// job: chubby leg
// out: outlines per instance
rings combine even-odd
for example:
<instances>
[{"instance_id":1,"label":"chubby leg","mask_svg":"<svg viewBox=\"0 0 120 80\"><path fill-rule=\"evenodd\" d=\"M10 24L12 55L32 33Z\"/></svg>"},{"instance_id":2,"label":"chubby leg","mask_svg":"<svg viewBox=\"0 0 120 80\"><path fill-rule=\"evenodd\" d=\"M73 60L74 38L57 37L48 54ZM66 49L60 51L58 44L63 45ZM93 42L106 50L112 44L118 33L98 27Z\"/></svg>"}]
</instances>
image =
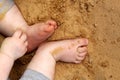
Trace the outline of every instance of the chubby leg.
<instances>
[{"instance_id":1,"label":"chubby leg","mask_svg":"<svg viewBox=\"0 0 120 80\"><path fill-rule=\"evenodd\" d=\"M10 9L9 10L4 16L3 19L0 20L0 32L7 36L12 36L12 34L17 30L15 29L20 29L25 31L26 30L28 25L27 24L23 17L22 16L22 15L16 5L15 5Z\"/></svg>"},{"instance_id":2,"label":"chubby leg","mask_svg":"<svg viewBox=\"0 0 120 80\"><path fill-rule=\"evenodd\" d=\"M37 51L35 56L34 56L32 60L28 66L28 69L30 69L41 73L47 77L51 80L55 79L54 78L55 69L56 61L70 62L75 63L79 63L84 59L87 52L87 50L88 40L86 39L74 39L72 40L66 40L54 42L49 42L41 45Z\"/></svg>"},{"instance_id":3,"label":"chubby leg","mask_svg":"<svg viewBox=\"0 0 120 80\"><path fill-rule=\"evenodd\" d=\"M45 40L51 35L52 35L54 31L57 27L57 26L56 22L55 22L51 20L48 21L44 23L38 23L31 26L28 25L24 19L22 15L16 5L14 5L6 14L2 20L0 20L0 33L1 33L7 36L11 36L17 29L19 29L25 32L28 36L28 51L30 51L36 48L39 44Z\"/></svg>"}]
</instances>

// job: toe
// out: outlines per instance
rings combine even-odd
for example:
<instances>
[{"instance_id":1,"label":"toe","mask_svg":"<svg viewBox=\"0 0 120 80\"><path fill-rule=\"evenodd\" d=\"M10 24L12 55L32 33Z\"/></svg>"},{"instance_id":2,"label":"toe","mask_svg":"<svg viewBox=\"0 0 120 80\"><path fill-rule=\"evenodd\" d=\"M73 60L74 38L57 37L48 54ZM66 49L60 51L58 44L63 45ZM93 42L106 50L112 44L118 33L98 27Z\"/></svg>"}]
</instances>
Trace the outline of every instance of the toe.
<instances>
[{"instance_id":1,"label":"toe","mask_svg":"<svg viewBox=\"0 0 120 80\"><path fill-rule=\"evenodd\" d=\"M80 61L84 60L85 56L79 56L81 57L77 56L76 61Z\"/></svg>"},{"instance_id":2,"label":"toe","mask_svg":"<svg viewBox=\"0 0 120 80\"><path fill-rule=\"evenodd\" d=\"M47 24L44 30L46 32L54 32L54 26L48 25Z\"/></svg>"},{"instance_id":3,"label":"toe","mask_svg":"<svg viewBox=\"0 0 120 80\"><path fill-rule=\"evenodd\" d=\"M54 27L54 29L57 29L57 23L56 22L52 20L49 20L45 23L47 24Z\"/></svg>"},{"instance_id":4,"label":"toe","mask_svg":"<svg viewBox=\"0 0 120 80\"><path fill-rule=\"evenodd\" d=\"M17 30L13 35L13 37L20 38L20 37L22 33L22 31L21 30Z\"/></svg>"},{"instance_id":5,"label":"toe","mask_svg":"<svg viewBox=\"0 0 120 80\"><path fill-rule=\"evenodd\" d=\"M87 47L83 47L79 46L77 49L77 51L78 53L87 52Z\"/></svg>"},{"instance_id":6,"label":"toe","mask_svg":"<svg viewBox=\"0 0 120 80\"><path fill-rule=\"evenodd\" d=\"M82 38L83 39L79 39L77 42L79 43L79 46L84 47L82 46L87 46L88 44L88 39Z\"/></svg>"}]
</instances>

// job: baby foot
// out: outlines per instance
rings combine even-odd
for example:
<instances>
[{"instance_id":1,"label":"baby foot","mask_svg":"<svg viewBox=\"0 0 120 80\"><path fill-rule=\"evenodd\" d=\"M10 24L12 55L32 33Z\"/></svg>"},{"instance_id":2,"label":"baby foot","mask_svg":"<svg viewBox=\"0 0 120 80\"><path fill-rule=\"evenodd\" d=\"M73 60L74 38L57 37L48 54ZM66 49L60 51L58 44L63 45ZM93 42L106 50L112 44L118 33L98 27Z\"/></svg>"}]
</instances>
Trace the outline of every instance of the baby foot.
<instances>
[{"instance_id":1,"label":"baby foot","mask_svg":"<svg viewBox=\"0 0 120 80\"><path fill-rule=\"evenodd\" d=\"M51 20L50 20L45 23L40 23L30 26L27 24L19 10L15 4L6 14L2 20L0 22L0 32L5 35L8 36L12 36L13 33L18 29L19 29L26 33L28 38L28 51L31 51L36 48L39 44L45 40L50 36L51 36L54 31L57 27L57 26L56 22L55 22Z\"/></svg>"},{"instance_id":2,"label":"baby foot","mask_svg":"<svg viewBox=\"0 0 120 80\"><path fill-rule=\"evenodd\" d=\"M28 47L28 51L30 51L34 49L38 46L39 46L40 43L46 40L46 39L52 35L55 30L56 28L57 30L57 26L56 22L55 22L51 20L50 20L45 23L40 23L33 25L29 27L28 28L26 32L28 37L28 45L29 43Z\"/></svg>"},{"instance_id":3,"label":"baby foot","mask_svg":"<svg viewBox=\"0 0 120 80\"><path fill-rule=\"evenodd\" d=\"M51 80L55 79L54 78L55 68L56 61L70 62L75 63L79 63L84 59L87 52L87 50L88 40L86 39L76 39L72 40L67 40L52 42L45 43L40 45L40 46L32 60L29 65L28 68L29 69L39 72L45 75L46 76Z\"/></svg>"},{"instance_id":4,"label":"baby foot","mask_svg":"<svg viewBox=\"0 0 120 80\"><path fill-rule=\"evenodd\" d=\"M40 50L39 48L37 53L39 53L39 51L42 51L45 47L46 52L43 53L45 53L49 52L51 55L52 53L52 55L56 61L70 62L75 63L79 63L84 59L86 54L87 54L87 50L88 40L86 39L76 39L72 40L62 40L64 41L53 42L45 43L43 47L40 47ZM49 46L49 48L46 47Z\"/></svg>"}]
</instances>

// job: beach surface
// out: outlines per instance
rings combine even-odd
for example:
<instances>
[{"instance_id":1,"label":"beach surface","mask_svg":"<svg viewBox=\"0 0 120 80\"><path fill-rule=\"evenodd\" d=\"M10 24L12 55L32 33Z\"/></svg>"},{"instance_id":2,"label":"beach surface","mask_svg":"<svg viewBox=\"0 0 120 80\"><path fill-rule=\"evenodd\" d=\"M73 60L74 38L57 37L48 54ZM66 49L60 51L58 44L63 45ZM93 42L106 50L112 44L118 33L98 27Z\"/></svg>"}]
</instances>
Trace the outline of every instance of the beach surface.
<instances>
[{"instance_id":1,"label":"beach surface","mask_svg":"<svg viewBox=\"0 0 120 80\"><path fill-rule=\"evenodd\" d=\"M119 80L120 78L120 27L120 5L119 7L120 1L118 0L15 0L16 3L25 19L29 25L31 25L39 22L43 22L49 19L53 19L57 22L59 27L55 32L48 40L48 41L59 40L77 38L81 38L81 37L90 39L89 40L88 53L85 60L80 64L74 64L68 63L58 62L56 68L55 80ZM18 80L21 76L26 68L31 59L34 54L34 51L32 54L26 55L20 59L16 61L12 70L11 75L10 73L11 80ZM1 34L0 37L0 44L1 44L4 38Z\"/></svg>"}]
</instances>

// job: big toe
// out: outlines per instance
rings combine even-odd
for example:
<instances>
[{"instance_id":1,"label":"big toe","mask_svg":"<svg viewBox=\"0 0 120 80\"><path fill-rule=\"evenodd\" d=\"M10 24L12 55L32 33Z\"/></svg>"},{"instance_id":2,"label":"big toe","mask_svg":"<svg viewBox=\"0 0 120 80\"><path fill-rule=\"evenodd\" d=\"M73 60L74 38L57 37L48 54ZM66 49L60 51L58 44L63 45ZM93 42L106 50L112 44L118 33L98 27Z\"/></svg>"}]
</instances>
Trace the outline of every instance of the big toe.
<instances>
[{"instance_id":1,"label":"big toe","mask_svg":"<svg viewBox=\"0 0 120 80\"><path fill-rule=\"evenodd\" d=\"M44 27L44 31L50 33L54 32L55 29L54 26L50 25L47 25Z\"/></svg>"},{"instance_id":2,"label":"big toe","mask_svg":"<svg viewBox=\"0 0 120 80\"><path fill-rule=\"evenodd\" d=\"M81 53L77 52L80 53L76 55L76 58L75 63L79 63L85 59L87 52L83 52Z\"/></svg>"},{"instance_id":3,"label":"big toe","mask_svg":"<svg viewBox=\"0 0 120 80\"><path fill-rule=\"evenodd\" d=\"M56 29L57 29L57 23L56 22L52 20L48 20L46 23L47 25L55 27L53 28Z\"/></svg>"},{"instance_id":4,"label":"big toe","mask_svg":"<svg viewBox=\"0 0 120 80\"><path fill-rule=\"evenodd\" d=\"M80 47L83 47L88 45L88 39L84 38L80 38L82 39L79 39L78 43Z\"/></svg>"}]
</instances>

